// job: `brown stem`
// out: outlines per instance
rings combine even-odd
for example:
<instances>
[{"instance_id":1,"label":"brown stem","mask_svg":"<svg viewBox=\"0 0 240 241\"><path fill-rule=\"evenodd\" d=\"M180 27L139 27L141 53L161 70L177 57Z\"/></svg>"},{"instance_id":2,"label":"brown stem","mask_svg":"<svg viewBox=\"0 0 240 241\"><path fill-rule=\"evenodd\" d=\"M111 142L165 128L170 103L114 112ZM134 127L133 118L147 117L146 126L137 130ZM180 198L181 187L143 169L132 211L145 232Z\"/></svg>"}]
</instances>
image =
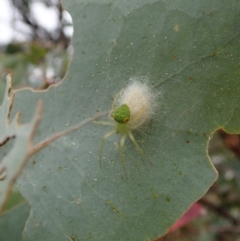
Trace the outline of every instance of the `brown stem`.
<instances>
[{"instance_id":1,"label":"brown stem","mask_svg":"<svg viewBox=\"0 0 240 241\"><path fill-rule=\"evenodd\" d=\"M239 224L239 220L234 217L228 212L221 207L216 205L217 204L215 204L204 198L203 198L198 201L198 202L204 206L208 208L212 211L230 221L233 225L237 225Z\"/></svg>"},{"instance_id":2,"label":"brown stem","mask_svg":"<svg viewBox=\"0 0 240 241\"><path fill-rule=\"evenodd\" d=\"M55 140L65 135L78 129L87 124L92 122L98 118L107 114L109 112L102 112L104 113L99 113L91 118L89 118L83 121L75 126L72 127L68 129L61 132L57 133L53 135L47 139L39 143L33 147L31 151L31 155L35 154L38 151L44 148L44 147L48 145Z\"/></svg>"}]
</instances>

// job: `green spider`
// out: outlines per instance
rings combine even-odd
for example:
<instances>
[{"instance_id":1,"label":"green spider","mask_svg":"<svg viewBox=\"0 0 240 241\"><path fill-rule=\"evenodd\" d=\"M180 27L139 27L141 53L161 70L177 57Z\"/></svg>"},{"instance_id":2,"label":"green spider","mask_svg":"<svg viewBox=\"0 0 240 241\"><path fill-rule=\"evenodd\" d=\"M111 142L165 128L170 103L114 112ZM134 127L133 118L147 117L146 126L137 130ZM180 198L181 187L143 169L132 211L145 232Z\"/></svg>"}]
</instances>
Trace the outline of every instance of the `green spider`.
<instances>
[{"instance_id":1,"label":"green spider","mask_svg":"<svg viewBox=\"0 0 240 241\"><path fill-rule=\"evenodd\" d=\"M148 121L154 114L156 105L155 106L157 94L148 86L146 82L141 82L136 80L132 80L128 86L117 94L114 99L111 110L108 117L111 119L111 122L104 121L96 122L95 123L106 125L114 126L114 128L107 132L102 139L100 149L99 160L101 165L102 156L105 140L115 133L118 133L122 135L120 139L119 145L122 163L123 167L125 162L124 153L124 144L127 137L128 136L136 148L143 157L151 164L150 160L146 156L144 152L138 144L133 135L131 130L136 130Z\"/></svg>"}]
</instances>

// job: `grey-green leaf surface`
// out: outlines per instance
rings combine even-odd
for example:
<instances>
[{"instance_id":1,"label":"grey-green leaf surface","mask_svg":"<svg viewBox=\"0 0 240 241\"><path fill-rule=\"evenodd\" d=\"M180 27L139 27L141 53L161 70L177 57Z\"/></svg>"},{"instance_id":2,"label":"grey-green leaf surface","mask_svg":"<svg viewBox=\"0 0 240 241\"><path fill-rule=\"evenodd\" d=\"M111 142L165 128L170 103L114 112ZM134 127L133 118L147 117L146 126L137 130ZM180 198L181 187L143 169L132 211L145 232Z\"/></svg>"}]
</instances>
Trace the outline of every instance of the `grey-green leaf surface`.
<instances>
[{"instance_id":1,"label":"grey-green leaf surface","mask_svg":"<svg viewBox=\"0 0 240 241\"><path fill-rule=\"evenodd\" d=\"M240 3L233 0L226 1L188 0L151 1L147 0L117 1L100 0L90 1L71 0L62 2L72 16L74 24L74 35L73 40L74 56L64 81L44 92L34 92L23 90L17 92L15 111L22 110L24 120L29 119L38 99L42 99L44 103L43 119L36 141L42 140L54 133L76 124L99 111L110 110L114 95L126 85L130 78L148 78L151 85L160 93L156 117L139 132L134 132L134 136L153 164L149 165L136 150L128 139L125 146L127 180L121 165L119 151L116 144L121 136L117 134L107 140L104 149L102 167L99 166L99 150L102 138L110 127L91 124L58 140L36 155L26 168L24 174L18 182L18 188L31 205L31 213L24 232L24 241L104 240L129 240L134 241L155 239L164 234L171 225L197 200L204 194L216 179L217 173L208 158L207 151L208 139L212 132L221 126L239 133L239 58L240 44L239 37Z\"/></svg>"}]
</instances>

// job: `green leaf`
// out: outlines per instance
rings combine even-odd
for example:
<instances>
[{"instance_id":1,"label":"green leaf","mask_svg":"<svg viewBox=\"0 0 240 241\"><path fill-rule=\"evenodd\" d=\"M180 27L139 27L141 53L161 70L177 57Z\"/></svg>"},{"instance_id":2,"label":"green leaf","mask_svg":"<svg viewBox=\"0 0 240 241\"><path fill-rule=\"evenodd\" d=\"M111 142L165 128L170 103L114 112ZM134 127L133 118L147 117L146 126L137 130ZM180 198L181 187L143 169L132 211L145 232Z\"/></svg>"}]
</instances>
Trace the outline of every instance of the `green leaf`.
<instances>
[{"instance_id":1,"label":"green leaf","mask_svg":"<svg viewBox=\"0 0 240 241\"><path fill-rule=\"evenodd\" d=\"M14 185L11 191L11 193L8 199L8 201L5 206L3 212L4 212L16 206L25 202L26 202L25 200L15 186Z\"/></svg>"},{"instance_id":2,"label":"green leaf","mask_svg":"<svg viewBox=\"0 0 240 241\"><path fill-rule=\"evenodd\" d=\"M141 0L133 1L112 1L100 0L96 2L73 0L64 2L74 21L74 56L64 81L59 85L53 86L44 92L32 92L26 89L17 92L14 110L23 112L23 120L28 120L36 105L36 101L41 98L44 102L44 115L36 141L41 141L54 133L58 133L69 126L73 126L99 111L110 110L114 95L126 86L130 78L147 77L151 85L160 93L156 117L142 131L133 133L137 141L153 164L149 165L137 151L128 139L125 145L125 168L128 175L126 180L120 160L119 151L115 144L121 137L116 135L106 140L103 154L105 158L99 167L99 150L102 138L110 127L91 124L58 140L35 156L18 182L19 189L31 205L31 213L24 232L24 240L46 241L51 240L130 240L134 241L155 239L164 234L171 225L197 200L204 194L216 179L217 174L207 155L207 148L210 134L221 126L239 133L239 57L240 45L239 36L240 4L235 1L180 0L158 1Z\"/></svg>"},{"instance_id":3,"label":"green leaf","mask_svg":"<svg viewBox=\"0 0 240 241\"><path fill-rule=\"evenodd\" d=\"M9 240L14 241L21 241L22 239L22 234L25 224L26 221L28 217L30 209L29 205L25 203L17 206L4 213L0 218L0 240L5 241Z\"/></svg>"}]
</instances>

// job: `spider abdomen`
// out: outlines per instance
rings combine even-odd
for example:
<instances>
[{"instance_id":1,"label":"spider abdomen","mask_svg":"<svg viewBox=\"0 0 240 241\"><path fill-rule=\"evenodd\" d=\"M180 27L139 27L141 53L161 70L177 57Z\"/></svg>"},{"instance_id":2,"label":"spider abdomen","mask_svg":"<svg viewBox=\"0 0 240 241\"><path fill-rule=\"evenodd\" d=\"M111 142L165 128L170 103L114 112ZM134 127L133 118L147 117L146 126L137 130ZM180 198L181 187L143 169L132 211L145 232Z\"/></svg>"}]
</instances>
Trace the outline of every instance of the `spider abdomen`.
<instances>
[{"instance_id":1,"label":"spider abdomen","mask_svg":"<svg viewBox=\"0 0 240 241\"><path fill-rule=\"evenodd\" d=\"M153 117L156 107L156 101L157 93L155 93L153 89L146 83L148 82L141 82L133 79L131 83L125 88L119 97L117 102L119 106L115 109L115 110L114 114L120 107L121 110L123 106L127 106L129 109L129 116L125 115L128 119L129 117L128 124L131 129L135 129L139 127L143 124L145 123ZM114 118L118 123L127 123L125 122L120 122L118 121ZM124 116L121 116L121 120L124 120ZM123 110L122 113L123 115Z\"/></svg>"}]
</instances>

